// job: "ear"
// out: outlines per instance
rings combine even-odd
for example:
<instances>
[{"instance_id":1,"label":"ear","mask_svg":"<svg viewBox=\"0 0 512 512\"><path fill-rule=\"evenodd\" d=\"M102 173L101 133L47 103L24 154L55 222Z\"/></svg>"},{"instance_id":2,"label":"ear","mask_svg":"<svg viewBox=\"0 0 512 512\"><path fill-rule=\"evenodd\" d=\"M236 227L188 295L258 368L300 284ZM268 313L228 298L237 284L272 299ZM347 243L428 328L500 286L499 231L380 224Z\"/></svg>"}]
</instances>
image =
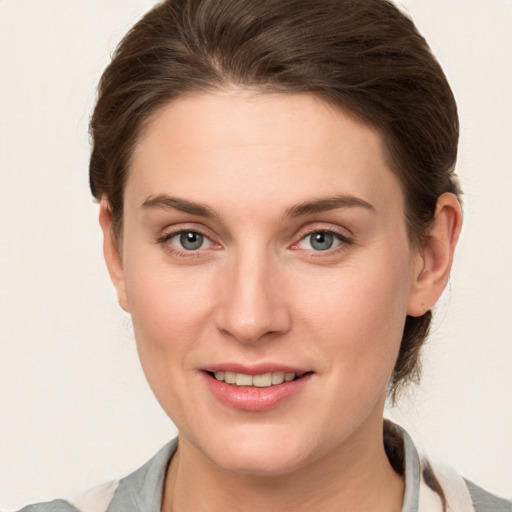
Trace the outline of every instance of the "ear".
<instances>
[{"instance_id":1,"label":"ear","mask_svg":"<svg viewBox=\"0 0 512 512\"><path fill-rule=\"evenodd\" d=\"M413 281L408 303L407 314L416 317L421 316L431 309L440 297L448 282L455 249L460 234L462 223L462 213L461 206L456 196L451 193L445 193L438 198L435 215L430 229L428 238L417 251L415 257Z\"/></svg>"},{"instance_id":2,"label":"ear","mask_svg":"<svg viewBox=\"0 0 512 512\"><path fill-rule=\"evenodd\" d=\"M104 256L109 273L117 293L118 301L122 309L129 312L126 290L124 272L122 259L118 245L114 237L112 212L109 204L107 198L101 198L100 203L99 221L103 234L103 248Z\"/></svg>"}]
</instances>

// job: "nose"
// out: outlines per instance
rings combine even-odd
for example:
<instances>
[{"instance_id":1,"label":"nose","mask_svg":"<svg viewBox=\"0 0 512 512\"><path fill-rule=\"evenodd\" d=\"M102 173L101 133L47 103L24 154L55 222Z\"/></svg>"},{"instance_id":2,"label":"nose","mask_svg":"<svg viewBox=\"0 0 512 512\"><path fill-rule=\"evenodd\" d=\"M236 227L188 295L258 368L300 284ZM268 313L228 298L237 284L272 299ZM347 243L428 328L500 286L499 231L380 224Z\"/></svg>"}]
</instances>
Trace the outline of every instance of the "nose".
<instances>
[{"instance_id":1,"label":"nose","mask_svg":"<svg viewBox=\"0 0 512 512\"><path fill-rule=\"evenodd\" d=\"M216 318L218 330L243 343L253 343L287 332L291 325L291 317L283 285L283 280L276 262L264 255L264 251L255 248L239 254L228 263L220 285Z\"/></svg>"}]
</instances>

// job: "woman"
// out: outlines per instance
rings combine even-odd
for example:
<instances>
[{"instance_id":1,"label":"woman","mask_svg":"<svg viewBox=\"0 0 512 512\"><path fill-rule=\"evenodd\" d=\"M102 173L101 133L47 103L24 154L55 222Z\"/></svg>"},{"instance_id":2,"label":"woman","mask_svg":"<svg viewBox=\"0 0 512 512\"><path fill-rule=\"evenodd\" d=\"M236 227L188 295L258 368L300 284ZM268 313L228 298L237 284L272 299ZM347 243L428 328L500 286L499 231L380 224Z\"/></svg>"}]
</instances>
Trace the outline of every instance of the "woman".
<instances>
[{"instance_id":1,"label":"woman","mask_svg":"<svg viewBox=\"0 0 512 512\"><path fill-rule=\"evenodd\" d=\"M99 202L105 257L122 308L131 314L142 365L154 394L179 429L179 438L138 471L114 485L97 510L282 510L509 510L511 505L419 456L407 433L382 419L385 400L417 375L418 353L430 327L431 309L446 286L461 225L458 182L454 174L458 134L457 106L442 71L411 22L386 1L195 1L166 1L147 14L124 39L102 79L91 125L93 144L90 169L91 190ZM42 510L74 510L68 502L54 502Z\"/></svg>"}]
</instances>

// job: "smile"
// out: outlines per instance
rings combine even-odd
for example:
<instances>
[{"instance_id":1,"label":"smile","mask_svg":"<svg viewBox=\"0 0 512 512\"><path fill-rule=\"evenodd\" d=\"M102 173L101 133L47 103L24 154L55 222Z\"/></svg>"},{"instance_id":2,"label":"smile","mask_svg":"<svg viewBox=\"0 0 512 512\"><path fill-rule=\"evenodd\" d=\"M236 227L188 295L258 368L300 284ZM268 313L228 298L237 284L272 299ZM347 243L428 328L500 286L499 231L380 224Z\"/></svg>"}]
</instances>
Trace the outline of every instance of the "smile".
<instances>
[{"instance_id":1,"label":"smile","mask_svg":"<svg viewBox=\"0 0 512 512\"><path fill-rule=\"evenodd\" d=\"M279 385L285 382L290 382L302 376L302 375L295 373L275 372L271 372L255 375L225 371L217 371L212 374L216 380L224 382L231 385L240 386L267 387Z\"/></svg>"},{"instance_id":2,"label":"smile","mask_svg":"<svg viewBox=\"0 0 512 512\"><path fill-rule=\"evenodd\" d=\"M253 412L270 410L300 394L303 389L308 386L314 376L314 372L290 368L275 368L275 371L269 371L268 365L264 368L246 368L232 364L208 369L200 372L207 387L213 395L225 405L231 408Z\"/></svg>"}]
</instances>

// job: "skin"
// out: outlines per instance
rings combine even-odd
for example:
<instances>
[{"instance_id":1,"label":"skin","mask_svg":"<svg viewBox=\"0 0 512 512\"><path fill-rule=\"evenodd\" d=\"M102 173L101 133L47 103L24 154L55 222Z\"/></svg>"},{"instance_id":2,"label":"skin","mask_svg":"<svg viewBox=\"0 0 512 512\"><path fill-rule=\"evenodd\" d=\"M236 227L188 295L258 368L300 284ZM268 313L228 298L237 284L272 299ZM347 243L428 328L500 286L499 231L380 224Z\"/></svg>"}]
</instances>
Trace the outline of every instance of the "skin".
<instances>
[{"instance_id":1,"label":"skin","mask_svg":"<svg viewBox=\"0 0 512 512\"><path fill-rule=\"evenodd\" d=\"M434 304L446 285L461 222L460 204L451 193L440 197L429 240L420 247L410 245L404 218L404 200L399 181L387 166L381 136L373 129L311 95L270 95L234 89L182 97L160 111L148 124L136 147L126 187L122 240L118 245L112 237L112 220L107 198L101 201L100 220L104 233L104 254L123 309L131 313L141 362L149 383L161 405L179 429L180 447L167 473L162 510L235 510L400 511L403 499L403 479L391 469L382 445L382 418L388 382L396 359L406 314L421 315ZM204 367L225 362L285 364L313 372L299 393L267 411L238 410L217 400L205 384ZM206 237L198 250L184 250L179 232L196 232ZM312 245L311 233L334 232L332 248L321 251ZM328 206L314 201L343 197L346 202ZM192 210L184 201L203 207Z\"/></svg>"}]
</instances>

